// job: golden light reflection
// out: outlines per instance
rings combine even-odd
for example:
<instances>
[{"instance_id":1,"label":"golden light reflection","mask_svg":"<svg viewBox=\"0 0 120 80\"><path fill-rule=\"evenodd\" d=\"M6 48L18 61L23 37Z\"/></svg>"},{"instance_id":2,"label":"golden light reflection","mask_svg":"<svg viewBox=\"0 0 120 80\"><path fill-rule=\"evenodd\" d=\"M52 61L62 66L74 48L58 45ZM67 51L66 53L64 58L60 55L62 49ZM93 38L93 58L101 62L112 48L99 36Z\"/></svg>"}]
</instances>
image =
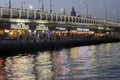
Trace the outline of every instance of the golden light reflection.
<instances>
[{"instance_id":1,"label":"golden light reflection","mask_svg":"<svg viewBox=\"0 0 120 80\"><path fill-rule=\"evenodd\" d=\"M51 64L53 62L50 61L51 59L50 53L48 52L39 52L37 57L36 55L36 62L42 65L45 64Z\"/></svg>"},{"instance_id":2,"label":"golden light reflection","mask_svg":"<svg viewBox=\"0 0 120 80\"><path fill-rule=\"evenodd\" d=\"M65 49L53 51L39 52L33 55L28 54L9 57L8 57L5 59L4 60L0 58L0 80L80 80L89 79L93 80L103 76L107 76L107 79L112 73L110 73L118 70L120 59L119 61L119 44L114 45L110 46L112 45L109 43L105 44L95 45L78 47L67 49ZM119 75L119 71L116 73L114 73L117 77ZM113 51L115 50L118 50L117 52ZM115 65L115 68L113 66ZM116 68L117 66L117 69L114 69ZM107 49L108 47L108 51Z\"/></svg>"},{"instance_id":3,"label":"golden light reflection","mask_svg":"<svg viewBox=\"0 0 120 80\"><path fill-rule=\"evenodd\" d=\"M52 68L52 64L51 59L50 52L38 52L38 55L35 57L36 61L35 69L36 71L36 76L38 80L51 80L53 75Z\"/></svg>"},{"instance_id":4,"label":"golden light reflection","mask_svg":"<svg viewBox=\"0 0 120 80\"><path fill-rule=\"evenodd\" d=\"M7 80L8 78L7 77L7 73L5 69L4 68L4 60L0 58L0 80Z\"/></svg>"},{"instance_id":5,"label":"golden light reflection","mask_svg":"<svg viewBox=\"0 0 120 80\"><path fill-rule=\"evenodd\" d=\"M79 48L77 47L73 48L71 48L70 53L70 57L73 59L78 59L79 57L79 53L78 55L79 51Z\"/></svg>"},{"instance_id":6,"label":"golden light reflection","mask_svg":"<svg viewBox=\"0 0 120 80\"><path fill-rule=\"evenodd\" d=\"M97 52L96 47L95 45L91 45L90 48L89 52L91 59L90 58L91 64L91 65L95 65L93 66L95 67L91 66L94 70L98 65L97 62L96 54L97 56L96 50Z\"/></svg>"},{"instance_id":7,"label":"golden light reflection","mask_svg":"<svg viewBox=\"0 0 120 80\"><path fill-rule=\"evenodd\" d=\"M65 80L65 75L68 75L70 73L70 69L68 55L69 51L67 49L63 49L60 51L54 51L52 52L53 60L54 68L53 66L54 75L54 79Z\"/></svg>"},{"instance_id":8,"label":"golden light reflection","mask_svg":"<svg viewBox=\"0 0 120 80\"><path fill-rule=\"evenodd\" d=\"M92 45L90 47L90 52L88 52L92 55L93 54L94 55L96 50L96 46Z\"/></svg>"},{"instance_id":9,"label":"golden light reflection","mask_svg":"<svg viewBox=\"0 0 120 80\"><path fill-rule=\"evenodd\" d=\"M107 43L106 46L106 50L109 51L110 51L112 45L110 44L112 43Z\"/></svg>"},{"instance_id":10,"label":"golden light reflection","mask_svg":"<svg viewBox=\"0 0 120 80\"><path fill-rule=\"evenodd\" d=\"M11 80L30 80L30 79L34 80L35 78L36 77L32 74L34 70L33 67L34 66L33 61L34 63L33 56L31 55L27 56L20 56L8 57L6 60L6 65L5 69L6 69L8 74L8 78Z\"/></svg>"},{"instance_id":11,"label":"golden light reflection","mask_svg":"<svg viewBox=\"0 0 120 80\"><path fill-rule=\"evenodd\" d=\"M68 56L65 49L61 50L63 51L58 51L57 53L53 52L53 56L54 60L53 60L55 64L56 62L56 66L58 64L64 64L68 63L68 62L67 58L68 60Z\"/></svg>"}]
</instances>

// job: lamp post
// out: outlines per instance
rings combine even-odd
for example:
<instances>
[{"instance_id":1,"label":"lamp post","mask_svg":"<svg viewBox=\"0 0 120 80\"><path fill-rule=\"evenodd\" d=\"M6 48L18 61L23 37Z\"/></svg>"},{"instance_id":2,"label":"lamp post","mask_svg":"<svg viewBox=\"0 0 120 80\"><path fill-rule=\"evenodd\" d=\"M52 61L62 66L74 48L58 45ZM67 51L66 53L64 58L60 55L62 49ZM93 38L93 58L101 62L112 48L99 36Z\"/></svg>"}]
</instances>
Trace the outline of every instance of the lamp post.
<instances>
[{"instance_id":1,"label":"lamp post","mask_svg":"<svg viewBox=\"0 0 120 80\"><path fill-rule=\"evenodd\" d=\"M9 0L9 8L11 8L11 0Z\"/></svg>"},{"instance_id":2,"label":"lamp post","mask_svg":"<svg viewBox=\"0 0 120 80\"><path fill-rule=\"evenodd\" d=\"M81 4L84 4L86 7L86 15L88 18L88 5L83 1L81 1Z\"/></svg>"},{"instance_id":3,"label":"lamp post","mask_svg":"<svg viewBox=\"0 0 120 80\"><path fill-rule=\"evenodd\" d=\"M114 11L112 12L117 14L117 22L119 22L119 12L115 10L112 10Z\"/></svg>"},{"instance_id":4,"label":"lamp post","mask_svg":"<svg viewBox=\"0 0 120 80\"><path fill-rule=\"evenodd\" d=\"M100 5L100 7L103 7L105 11L105 20L107 21L108 16L107 9L105 5Z\"/></svg>"},{"instance_id":5,"label":"lamp post","mask_svg":"<svg viewBox=\"0 0 120 80\"><path fill-rule=\"evenodd\" d=\"M50 0L50 15L52 12L52 0Z\"/></svg>"},{"instance_id":6,"label":"lamp post","mask_svg":"<svg viewBox=\"0 0 120 80\"><path fill-rule=\"evenodd\" d=\"M43 0L39 0L39 4L41 1L42 5L42 12L44 12L44 5Z\"/></svg>"},{"instance_id":7,"label":"lamp post","mask_svg":"<svg viewBox=\"0 0 120 80\"><path fill-rule=\"evenodd\" d=\"M26 2L21 2L21 8L23 11L23 6L25 3Z\"/></svg>"}]
</instances>

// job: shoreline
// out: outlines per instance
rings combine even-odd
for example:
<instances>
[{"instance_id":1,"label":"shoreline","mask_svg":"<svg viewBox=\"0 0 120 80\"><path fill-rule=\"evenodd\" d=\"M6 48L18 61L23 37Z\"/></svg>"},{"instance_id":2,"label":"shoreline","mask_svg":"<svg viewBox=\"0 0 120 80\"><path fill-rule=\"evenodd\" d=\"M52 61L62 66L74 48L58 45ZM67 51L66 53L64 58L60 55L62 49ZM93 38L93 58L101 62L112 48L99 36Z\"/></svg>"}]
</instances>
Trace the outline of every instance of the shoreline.
<instances>
[{"instance_id":1,"label":"shoreline","mask_svg":"<svg viewBox=\"0 0 120 80\"><path fill-rule=\"evenodd\" d=\"M81 46L94 45L105 43L109 43L118 42L120 41L120 39L92 39L88 40L59 40L55 41L43 42L39 42L25 43L12 43L4 44L0 44L0 52L1 52L0 56L4 56L11 55L15 54L19 52L19 53L21 52L25 52L40 51L55 50L57 49L66 48ZM5 54L6 53L8 54Z\"/></svg>"}]
</instances>

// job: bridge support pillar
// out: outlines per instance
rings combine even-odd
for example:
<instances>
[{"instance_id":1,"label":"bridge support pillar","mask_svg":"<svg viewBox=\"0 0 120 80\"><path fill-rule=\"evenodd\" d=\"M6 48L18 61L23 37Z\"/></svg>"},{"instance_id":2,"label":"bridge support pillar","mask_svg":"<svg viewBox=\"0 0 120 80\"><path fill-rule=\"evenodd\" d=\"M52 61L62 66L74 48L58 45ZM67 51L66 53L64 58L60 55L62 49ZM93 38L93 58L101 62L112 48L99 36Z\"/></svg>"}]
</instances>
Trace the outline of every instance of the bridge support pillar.
<instances>
[{"instance_id":1,"label":"bridge support pillar","mask_svg":"<svg viewBox=\"0 0 120 80\"><path fill-rule=\"evenodd\" d=\"M19 18L21 18L21 10L19 10Z\"/></svg>"},{"instance_id":2,"label":"bridge support pillar","mask_svg":"<svg viewBox=\"0 0 120 80\"><path fill-rule=\"evenodd\" d=\"M36 12L34 12L33 14L34 16L34 20L36 17Z\"/></svg>"},{"instance_id":3,"label":"bridge support pillar","mask_svg":"<svg viewBox=\"0 0 120 80\"><path fill-rule=\"evenodd\" d=\"M10 18L12 18L12 9L10 7Z\"/></svg>"},{"instance_id":4,"label":"bridge support pillar","mask_svg":"<svg viewBox=\"0 0 120 80\"><path fill-rule=\"evenodd\" d=\"M26 11L27 16L27 20L29 16L29 11Z\"/></svg>"},{"instance_id":5,"label":"bridge support pillar","mask_svg":"<svg viewBox=\"0 0 120 80\"><path fill-rule=\"evenodd\" d=\"M2 8L0 6L0 17L2 17Z\"/></svg>"}]
</instances>

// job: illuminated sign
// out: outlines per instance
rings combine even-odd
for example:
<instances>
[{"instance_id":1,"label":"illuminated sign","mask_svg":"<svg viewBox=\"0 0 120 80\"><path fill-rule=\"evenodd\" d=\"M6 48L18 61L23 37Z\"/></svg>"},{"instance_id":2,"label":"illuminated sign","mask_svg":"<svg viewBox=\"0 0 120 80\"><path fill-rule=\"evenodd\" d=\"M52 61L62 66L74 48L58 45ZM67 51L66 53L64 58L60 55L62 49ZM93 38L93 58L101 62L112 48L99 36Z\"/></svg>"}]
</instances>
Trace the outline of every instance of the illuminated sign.
<instances>
[{"instance_id":1,"label":"illuminated sign","mask_svg":"<svg viewBox=\"0 0 120 80\"><path fill-rule=\"evenodd\" d=\"M11 24L11 28L14 29L29 29L29 25L21 24Z\"/></svg>"},{"instance_id":2,"label":"illuminated sign","mask_svg":"<svg viewBox=\"0 0 120 80\"><path fill-rule=\"evenodd\" d=\"M66 30L66 28L58 27L56 27L56 29L61 30Z\"/></svg>"},{"instance_id":3,"label":"illuminated sign","mask_svg":"<svg viewBox=\"0 0 120 80\"><path fill-rule=\"evenodd\" d=\"M85 31L85 32L89 31L89 29L83 28L77 28L77 31Z\"/></svg>"},{"instance_id":4,"label":"illuminated sign","mask_svg":"<svg viewBox=\"0 0 120 80\"><path fill-rule=\"evenodd\" d=\"M38 25L40 26L36 26L36 30L49 30L48 27L47 27L44 25Z\"/></svg>"}]
</instances>

